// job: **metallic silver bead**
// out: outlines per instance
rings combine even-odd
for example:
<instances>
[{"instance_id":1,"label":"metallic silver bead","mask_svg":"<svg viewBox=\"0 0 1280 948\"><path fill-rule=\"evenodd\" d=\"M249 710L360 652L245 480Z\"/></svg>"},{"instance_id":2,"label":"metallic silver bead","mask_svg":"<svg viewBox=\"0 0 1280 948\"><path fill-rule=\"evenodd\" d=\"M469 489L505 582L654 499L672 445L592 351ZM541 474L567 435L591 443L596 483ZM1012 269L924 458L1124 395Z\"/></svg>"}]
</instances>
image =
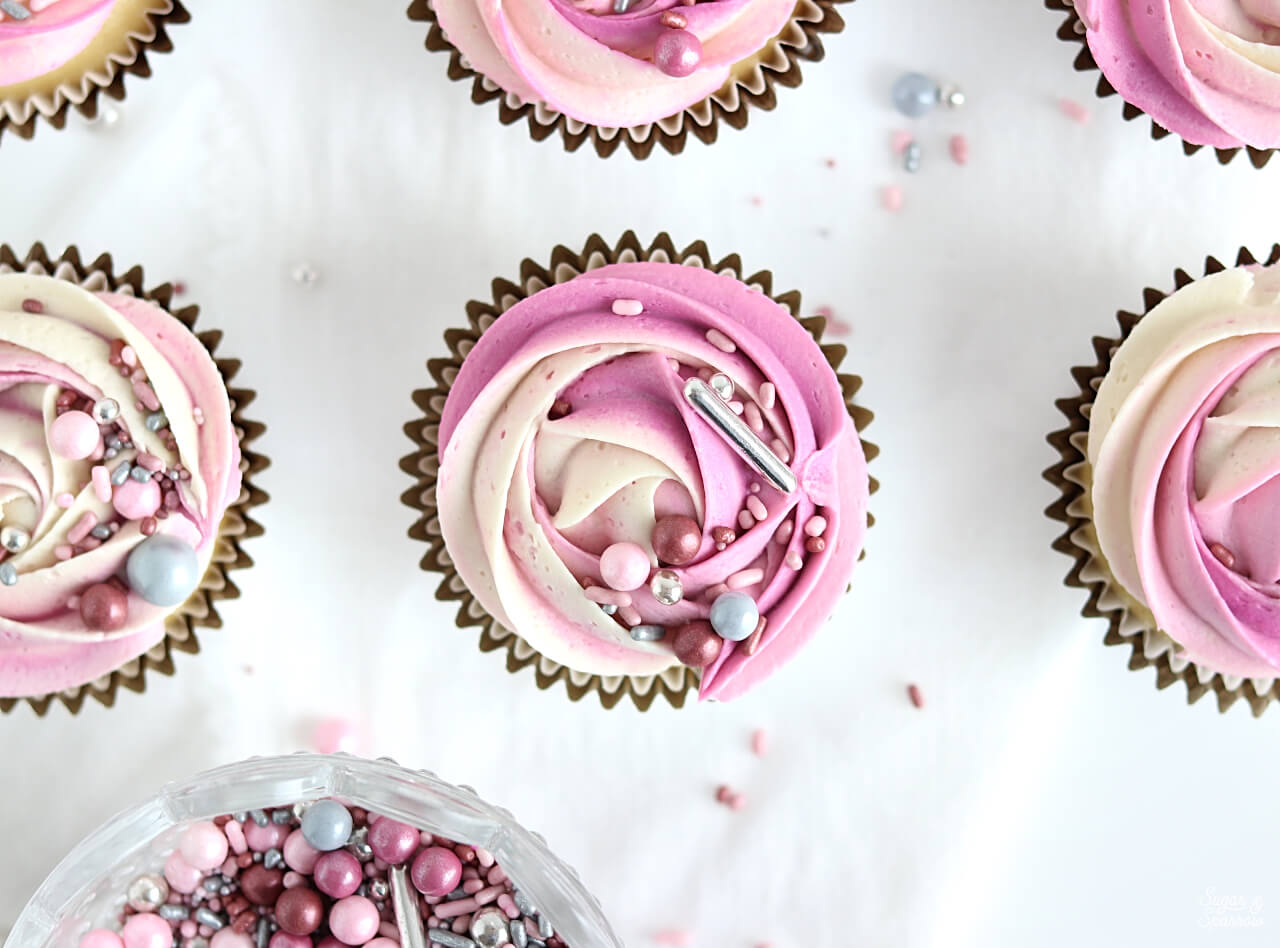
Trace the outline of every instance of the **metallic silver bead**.
<instances>
[{"instance_id":1,"label":"metallic silver bead","mask_svg":"<svg viewBox=\"0 0 1280 948\"><path fill-rule=\"evenodd\" d=\"M121 486L130 478L131 463L127 461L117 466L111 473L110 478L112 484L116 486Z\"/></svg>"},{"instance_id":2,"label":"metallic silver bead","mask_svg":"<svg viewBox=\"0 0 1280 948\"><path fill-rule=\"evenodd\" d=\"M170 893L170 888L166 880L161 876L148 874L137 877L129 886L126 895L127 901L130 907L139 912L153 912L165 905Z\"/></svg>"},{"instance_id":3,"label":"metallic silver bead","mask_svg":"<svg viewBox=\"0 0 1280 948\"><path fill-rule=\"evenodd\" d=\"M515 889L512 894L517 907L523 915L535 915L537 910L533 902L520 889Z\"/></svg>"},{"instance_id":4,"label":"metallic silver bead","mask_svg":"<svg viewBox=\"0 0 1280 948\"><path fill-rule=\"evenodd\" d=\"M226 921L216 913L209 909L203 907L196 910L193 915L194 920L199 924L207 926L215 931L220 930L226 926Z\"/></svg>"},{"instance_id":5,"label":"metallic silver bead","mask_svg":"<svg viewBox=\"0 0 1280 948\"><path fill-rule=\"evenodd\" d=\"M378 878L370 881L369 886L369 893L370 897L376 900L384 900L388 897L390 890L387 882L383 879Z\"/></svg>"},{"instance_id":6,"label":"metallic silver bead","mask_svg":"<svg viewBox=\"0 0 1280 948\"><path fill-rule=\"evenodd\" d=\"M20 527L10 525L0 528L0 546L11 553L18 553L29 545L32 536L28 531Z\"/></svg>"},{"instance_id":7,"label":"metallic silver bead","mask_svg":"<svg viewBox=\"0 0 1280 948\"><path fill-rule=\"evenodd\" d=\"M482 948L499 948L510 943L506 914L499 909L482 909L473 916L469 929L470 937Z\"/></svg>"},{"instance_id":8,"label":"metallic silver bead","mask_svg":"<svg viewBox=\"0 0 1280 948\"><path fill-rule=\"evenodd\" d=\"M120 416L120 407L118 403L115 399L105 398L98 401L93 405L92 412L92 417L100 424L108 424Z\"/></svg>"},{"instance_id":9,"label":"metallic silver bead","mask_svg":"<svg viewBox=\"0 0 1280 948\"><path fill-rule=\"evenodd\" d=\"M538 918L538 924L539 934L545 939L551 938L555 933L553 928L549 920L545 914L540 914Z\"/></svg>"},{"instance_id":10,"label":"metallic silver bead","mask_svg":"<svg viewBox=\"0 0 1280 948\"><path fill-rule=\"evenodd\" d=\"M265 852L263 862L264 867L268 869L273 869L282 865L284 861L281 851L273 848Z\"/></svg>"},{"instance_id":11,"label":"metallic silver bead","mask_svg":"<svg viewBox=\"0 0 1280 948\"><path fill-rule=\"evenodd\" d=\"M944 86L941 95L942 100L951 108L958 108L963 106L967 101L965 93L960 89L953 85Z\"/></svg>"},{"instance_id":12,"label":"metallic silver bead","mask_svg":"<svg viewBox=\"0 0 1280 948\"><path fill-rule=\"evenodd\" d=\"M319 280L319 275L316 270L304 262L296 265L291 271L291 277L297 283L306 286L314 285Z\"/></svg>"},{"instance_id":13,"label":"metallic silver bead","mask_svg":"<svg viewBox=\"0 0 1280 948\"><path fill-rule=\"evenodd\" d=\"M141 465L132 468L130 475L134 480L143 483L151 479L151 472ZM254 811L260 813L262 811Z\"/></svg>"},{"instance_id":14,"label":"metallic silver bead","mask_svg":"<svg viewBox=\"0 0 1280 948\"><path fill-rule=\"evenodd\" d=\"M294 818L300 821L312 804L310 801L295 803L292 808L292 813Z\"/></svg>"},{"instance_id":15,"label":"metallic silver bead","mask_svg":"<svg viewBox=\"0 0 1280 948\"><path fill-rule=\"evenodd\" d=\"M272 812L271 817L272 822L277 825L286 825L290 823L292 819L292 813L287 809L278 809Z\"/></svg>"},{"instance_id":16,"label":"metallic silver bead","mask_svg":"<svg viewBox=\"0 0 1280 948\"><path fill-rule=\"evenodd\" d=\"M426 935L430 943L444 946L444 948L476 948L475 941L465 936L457 934L448 929L437 929L428 929Z\"/></svg>"},{"instance_id":17,"label":"metallic silver bead","mask_svg":"<svg viewBox=\"0 0 1280 948\"><path fill-rule=\"evenodd\" d=\"M525 948L528 944L528 935L526 927L522 919L515 919L510 921L509 926L509 933L515 948Z\"/></svg>"},{"instance_id":18,"label":"metallic silver bead","mask_svg":"<svg viewBox=\"0 0 1280 948\"><path fill-rule=\"evenodd\" d=\"M910 173L915 173L921 168L922 148L918 142L913 141L905 148L903 159L903 166L906 171Z\"/></svg>"},{"instance_id":19,"label":"metallic silver bead","mask_svg":"<svg viewBox=\"0 0 1280 948\"><path fill-rule=\"evenodd\" d=\"M599 605L601 610L605 615L612 616L618 612L618 606L610 603L603 603Z\"/></svg>"},{"instance_id":20,"label":"metallic silver bead","mask_svg":"<svg viewBox=\"0 0 1280 948\"><path fill-rule=\"evenodd\" d=\"M101 540L106 540L110 538L111 534L110 528L104 524L99 524L90 531L90 535L95 538Z\"/></svg>"},{"instance_id":21,"label":"metallic silver bead","mask_svg":"<svg viewBox=\"0 0 1280 948\"><path fill-rule=\"evenodd\" d=\"M260 809L255 809L250 811L249 812L249 817L258 825L264 827L268 825L268 819L264 810Z\"/></svg>"},{"instance_id":22,"label":"metallic silver bead","mask_svg":"<svg viewBox=\"0 0 1280 948\"><path fill-rule=\"evenodd\" d=\"M155 411L147 415L144 420L144 424L148 431L156 432L168 426L168 420L164 413L160 411Z\"/></svg>"},{"instance_id":23,"label":"metallic silver bead","mask_svg":"<svg viewBox=\"0 0 1280 948\"><path fill-rule=\"evenodd\" d=\"M16 568L11 562L0 563L0 583L6 586L14 586L18 581L18 574Z\"/></svg>"},{"instance_id":24,"label":"metallic silver bead","mask_svg":"<svg viewBox=\"0 0 1280 948\"><path fill-rule=\"evenodd\" d=\"M732 381L728 376L721 373L717 373L711 377L708 383L712 389L722 400L727 401L734 395L734 386Z\"/></svg>"},{"instance_id":25,"label":"metallic silver bead","mask_svg":"<svg viewBox=\"0 0 1280 948\"><path fill-rule=\"evenodd\" d=\"M670 606L679 603L683 598L683 587L682 582L678 574L671 570L662 569L655 572L650 584L651 593L659 603Z\"/></svg>"},{"instance_id":26,"label":"metallic silver bead","mask_svg":"<svg viewBox=\"0 0 1280 948\"><path fill-rule=\"evenodd\" d=\"M174 905L164 904L158 908L157 913L163 918L170 921L182 921L190 918L190 909L184 905Z\"/></svg>"},{"instance_id":27,"label":"metallic silver bead","mask_svg":"<svg viewBox=\"0 0 1280 948\"><path fill-rule=\"evenodd\" d=\"M367 827L360 827L351 833L345 848L351 853L362 863L370 862L374 858L372 850L367 841L368 832Z\"/></svg>"},{"instance_id":28,"label":"metallic silver bead","mask_svg":"<svg viewBox=\"0 0 1280 948\"><path fill-rule=\"evenodd\" d=\"M636 641L651 642L662 640L666 634L666 630L663 626L654 624L640 624L631 628L630 632L632 639Z\"/></svg>"},{"instance_id":29,"label":"metallic silver bead","mask_svg":"<svg viewBox=\"0 0 1280 948\"><path fill-rule=\"evenodd\" d=\"M119 448L107 448L104 452L104 460L112 460L119 455Z\"/></svg>"}]
</instances>

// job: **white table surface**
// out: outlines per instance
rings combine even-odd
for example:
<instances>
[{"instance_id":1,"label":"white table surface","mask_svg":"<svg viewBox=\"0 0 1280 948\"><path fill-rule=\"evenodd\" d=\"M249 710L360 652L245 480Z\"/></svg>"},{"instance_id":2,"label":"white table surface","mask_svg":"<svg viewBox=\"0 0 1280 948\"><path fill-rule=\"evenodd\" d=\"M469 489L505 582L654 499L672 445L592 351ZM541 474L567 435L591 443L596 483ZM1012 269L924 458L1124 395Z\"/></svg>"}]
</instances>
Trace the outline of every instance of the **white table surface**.
<instances>
[{"instance_id":1,"label":"white table surface","mask_svg":"<svg viewBox=\"0 0 1280 948\"><path fill-rule=\"evenodd\" d=\"M1052 400L1073 390L1068 371L1147 285L1170 286L1172 269L1276 241L1280 170L1191 158L1093 97L1094 78L1070 70L1074 50L1054 39L1059 20L1033 0L860 0L845 10L848 26L777 108L715 144L638 162L532 142L445 77L446 57L423 50L424 28L404 18L404 0L192 0L193 23L174 29L176 53L155 58L153 79L131 81L119 123L4 141L0 154L0 241L111 251L121 265L145 264L150 282L182 278L260 396L252 415L268 422L266 536L248 545L257 567L236 577L244 597L222 608L226 629L203 635L204 653L113 708L0 718L0 929L74 841L166 780L241 757L305 748L313 720L336 713L364 723L366 751L437 771L510 808L580 870L629 946L646 946L659 928L689 928L698 948L923 946L1274 945L1280 917L1276 862L1279 710L1256 721L1242 705L1225 716L1126 668L1126 651L1102 647L1103 623L1079 618L1082 594L1060 583L1069 563L1048 547L1058 528L1040 513L1056 494L1039 476L1054 457L1043 436L1060 422ZM527 257L628 228L705 240L851 322L850 360L878 417L867 435L882 446L867 557L834 620L784 673L733 705L608 713L505 673L501 657L480 654L416 564L425 548L407 538L403 425L446 327L464 322L463 305ZM918 124L926 166L911 179L889 157L888 83L908 67L956 79L970 94L967 108ZM1257 904L1256 928L1223 931L1204 901L1215 894ZM973 141L969 167L945 158L946 136L961 129ZM898 216L879 209L876 189L897 182L908 199ZM1094 120L1081 127L1056 109L1064 94L1087 103ZM711 801L721 781L749 796L738 814ZM752 729L768 728L775 746L763 761L747 750ZM310 288L289 278L300 261L321 276ZM916 712L903 691L914 680L928 703Z\"/></svg>"}]
</instances>

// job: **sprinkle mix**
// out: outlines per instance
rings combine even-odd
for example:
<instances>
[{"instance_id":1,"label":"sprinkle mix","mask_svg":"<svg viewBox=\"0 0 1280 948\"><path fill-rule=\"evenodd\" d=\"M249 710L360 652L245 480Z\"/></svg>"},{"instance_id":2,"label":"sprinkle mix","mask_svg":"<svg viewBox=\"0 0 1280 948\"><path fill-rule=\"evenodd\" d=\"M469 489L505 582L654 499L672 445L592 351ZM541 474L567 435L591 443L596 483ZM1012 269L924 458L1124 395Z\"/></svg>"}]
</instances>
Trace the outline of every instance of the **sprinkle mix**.
<instances>
[{"instance_id":1,"label":"sprinkle mix","mask_svg":"<svg viewBox=\"0 0 1280 948\"><path fill-rule=\"evenodd\" d=\"M484 850L441 837L330 799L308 804L223 816L186 827L160 873L141 875L127 887L118 930L91 930L81 939L79 948L420 948L433 944L447 948L567 948L548 920Z\"/></svg>"}]
</instances>

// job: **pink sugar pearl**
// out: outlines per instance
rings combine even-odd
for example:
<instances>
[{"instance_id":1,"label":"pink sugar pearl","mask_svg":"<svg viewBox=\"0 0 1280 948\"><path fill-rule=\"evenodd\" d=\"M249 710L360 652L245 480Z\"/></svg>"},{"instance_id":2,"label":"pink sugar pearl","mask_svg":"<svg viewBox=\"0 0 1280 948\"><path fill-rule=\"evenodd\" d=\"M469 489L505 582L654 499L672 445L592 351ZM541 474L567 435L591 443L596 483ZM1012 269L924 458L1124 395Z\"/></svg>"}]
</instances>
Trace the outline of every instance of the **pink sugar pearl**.
<instances>
[{"instance_id":1,"label":"pink sugar pearl","mask_svg":"<svg viewBox=\"0 0 1280 948\"><path fill-rule=\"evenodd\" d=\"M418 848L420 833L413 827L388 818L382 818L375 823L369 831L368 842L375 857L390 865L401 865L411 857Z\"/></svg>"},{"instance_id":2,"label":"pink sugar pearl","mask_svg":"<svg viewBox=\"0 0 1280 948\"><path fill-rule=\"evenodd\" d=\"M142 482L130 478L123 484L115 488L112 498L112 503L116 511L127 520L140 520L155 514L161 503L161 491L156 481L152 479Z\"/></svg>"},{"instance_id":3,"label":"pink sugar pearl","mask_svg":"<svg viewBox=\"0 0 1280 948\"><path fill-rule=\"evenodd\" d=\"M209 942L209 948L254 948L254 942L248 935L237 932L229 928L225 928L213 934Z\"/></svg>"},{"instance_id":4,"label":"pink sugar pearl","mask_svg":"<svg viewBox=\"0 0 1280 948\"><path fill-rule=\"evenodd\" d=\"M387 937L378 937L366 944L363 948L400 948L399 942Z\"/></svg>"},{"instance_id":5,"label":"pink sugar pearl","mask_svg":"<svg viewBox=\"0 0 1280 948\"><path fill-rule=\"evenodd\" d=\"M282 852L286 864L292 869L302 874L309 875L313 873L317 862L322 854L308 843L300 830L293 830L285 840Z\"/></svg>"},{"instance_id":6,"label":"pink sugar pearl","mask_svg":"<svg viewBox=\"0 0 1280 948\"><path fill-rule=\"evenodd\" d=\"M48 441L53 452L63 458L74 460L84 459L94 453L100 441L100 432L97 424L91 416L82 411L68 411L54 419L48 430Z\"/></svg>"},{"instance_id":7,"label":"pink sugar pearl","mask_svg":"<svg viewBox=\"0 0 1280 948\"><path fill-rule=\"evenodd\" d=\"M319 857L314 866L314 884L319 891L335 899L341 899L353 895L363 880L363 869L357 858L345 850L335 850Z\"/></svg>"},{"instance_id":8,"label":"pink sugar pearl","mask_svg":"<svg viewBox=\"0 0 1280 948\"><path fill-rule=\"evenodd\" d=\"M193 893L200 884L204 876L202 871L188 864L179 851L175 850L167 859L163 871L164 877L174 891L185 895Z\"/></svg>"},{"instance_id":9,"label":"pink sugar pearl","mask_svg":"<svg viewBox=\"0 0 1280 948\"><path fill-rule=\"evenodd\" d=\"M121 934L125 948L171 948L173 940L173 932L168 922L157 915L149 913L141 913L129 917L125 922Z\"/></svg>"},{"instance_id":10,"label":"pink sugar pearl","mask_svg":"<svg viewBox=\"0 0 1280 948\"><path fill-rule=\"evenodd\" d=\"M349 720L341 718L331 718L320 721L316 726L313 736L313 744L318 752L328 754L341 752L352 753L356 752L357 736L357 726Z\"/></svg>"},{"instance_id":11,"label":"pink sugar pearl","mask_svg":"<svg viewBox=\"0 0 1280 948\"><path fill-rule=\"evenodd\" d=\"M702 61L703 49L701 41L694 33L684 29L668 29L659 35L654 47L653 62L666 75L679 78L688 76L695 72Z\"/></svg>"},{"instance_id":12,"label":"pink sugar pearl","mask_svg":"<svg viewBox=\"0 0 1280 948\"><path fill-rule=\"evenodd\" d=\"M363 946L377 934L380 922L379 913L373 902L361 896L349 896L335 903L329 912L329 928L334 937L344 944L350 946Z\"/></svg>"},{"instance_id":13,"label":"pink sugar pearl","mask_svg":"<svg viewBox=\"0 0 1280 948\"><path fill-rule=\"evenodd\" d=\"M411 880L416 889L427 897L443 897L453 891L460 882L462 874L462 862L452 850L444 847L435 846L422 850L414 860L410 874Z\"/></svg>"},{"instance_id":14,"label":"pink sugar pearl","mask_svg":"<svg viewBox=\"0 0 1280 948\"><path fill-rule=\"evenodd\" d=\"M264 827L251 820L244 826L244 832L247 843L252 852L265 852L282 847L290 832L289 827L269 822Z\"/></svg>"},{"instance_id":15,"label":"pink sugar pearl","mask_svg":"<svg viewBox=\"0 0 1280 948\"><path fill-rule=\"evenodd\" d=\"M212 870L222 865L227 857L229 846L226 836L213 822L205 821L190 826L182 834L179 840L178 850L183 860L192 867L203 870Z\"/></svg>"},{"instance_id":16,"label":"pink sugar pearl","mask_svg":"<svg viewBox=\"0 0 1280 948\"><path fill-rule=\"evenodd\" d=\"M123 948L124 942L117 933L103 929L96 929L88 932L80 941L79 948Z\"/></svg>"},{"instance_id":17,"label":"pink sugar pearl","mask_svg":"<svg viewBox=\"0 0 1280 948\"><path fill-rule=\"evenodd\" d=\"M269 941L268 948L312 948L313 942L309 936L291 934L283 931L278 931Z\"/></svg>"},{"instance_id":18,"label":"pink sugar pearl","mask_svg":"<svg viewBox=\"0 0 1280 948\"><path fill-rule=\"evenodd\" d=\"M603 551L600 557L600 570L602 580L613 589L621 591L635 590L644 584L649 575L650 563L647 553L638 544L630 542L619 542L611 545Z\"/></svg>"}]
</instances>

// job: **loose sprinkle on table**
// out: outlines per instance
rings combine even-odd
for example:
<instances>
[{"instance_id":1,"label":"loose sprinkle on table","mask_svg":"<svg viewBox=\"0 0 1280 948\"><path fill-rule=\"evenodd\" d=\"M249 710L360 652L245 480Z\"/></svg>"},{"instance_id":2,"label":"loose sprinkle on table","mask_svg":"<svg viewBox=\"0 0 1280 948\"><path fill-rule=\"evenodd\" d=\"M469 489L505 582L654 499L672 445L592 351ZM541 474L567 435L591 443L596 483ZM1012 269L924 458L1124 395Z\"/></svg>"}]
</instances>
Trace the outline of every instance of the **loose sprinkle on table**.
<instances>
[{"instance_id":1,"label":"loose sprinkle on table","mask_svg":"<svg viewBox=\"0 0 1280 948\"><path fill-rule=\"evenodd\" d=\"M918 685L913 683L908 685L907 691L909 699L914 707L918 709L923 708L924 704L924 700L920 689Z\"/></svg>"},{"instance_id":2,"label":"loose sprinkle on table","mask_svg":"<svg viewBox=\"0 0 1280 948\"><path fill-rule=\"evenodd\" d=\"M949 148L952 159L957 164L962 166L968 163L970 151L968 138L962 134L956 134L951 137L949 144Z\"/></svg>"},{"instance_id":3,"label":"loose sprinkle on table","mask_svg":"<svg viewBox=\"0 0 1280 948\"><path fill-rule=\"evenodd\" d=\"M753 733L751 739L751 748L753 753L758 757L764 757L768 751L769 743L767 732L763 729L756 729Z\"/></svg>"},{"instance_id":4,"label":"loose sprinkle on table","mask_svg":"<svg viewBox=\"0 0 1280 948\"><path fill-rule=\"evenodd\" d=\"M883 208L891 212L896 212L901 210L904 204L904 195L901 187L894 185L882 187L880 196Z\"/></svg>"},{"instance_id":5,"label":"loose sprinkle on table","mask_svg":"<svg viewBox=\"0 0 1280 948\"><path fill-rule=\"evenodd\" d=\"M1090 119L1090 113L1084 105L1072 99L1066 98L1061 98L1058 104L1062 113L1072 120L1080 124L1086 124Z\"/></svg>"}]
</instances>

